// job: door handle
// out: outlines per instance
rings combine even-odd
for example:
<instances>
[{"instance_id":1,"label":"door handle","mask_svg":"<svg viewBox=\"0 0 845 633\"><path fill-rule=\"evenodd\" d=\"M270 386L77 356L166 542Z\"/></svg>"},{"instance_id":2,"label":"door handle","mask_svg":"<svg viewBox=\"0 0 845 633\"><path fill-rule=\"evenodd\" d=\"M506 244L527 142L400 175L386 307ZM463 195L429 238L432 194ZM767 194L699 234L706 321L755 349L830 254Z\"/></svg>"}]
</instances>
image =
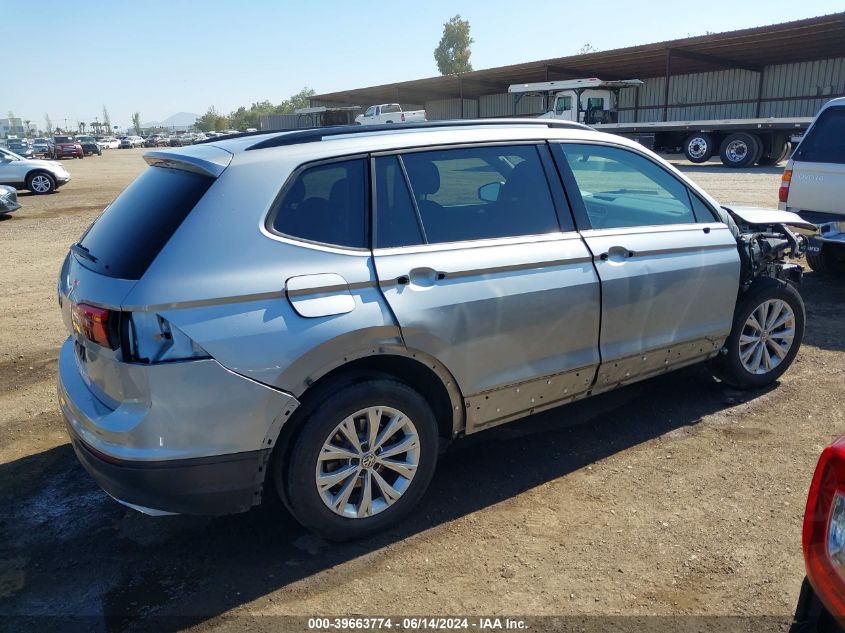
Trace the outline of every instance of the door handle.
<instances>
[{"instance_id":1,"label":"door handle","mask_svg":"<svg viewBox=\"0 0 845 633\"><path fill-rule=\"evenodd\" d=\"M433 285L437 282L446 278L446 272L438 271L427 267L413 268L407 275L402 275L397 278L398 285L412 285L420 287L429 287Z\"/></svg>"},{"instance_id":2,"label":"door handle","mask_svg":"<svg viewBox=\"0 0 845 633\"><path fill-rule=\"evenodd\" d=\"M610 261L618 263L627 260L635 255L634 251L632 251L620 246L614 246L609 248L607 252L600 254L599 257L602 261Z\"/></svg>"}]
</instances>

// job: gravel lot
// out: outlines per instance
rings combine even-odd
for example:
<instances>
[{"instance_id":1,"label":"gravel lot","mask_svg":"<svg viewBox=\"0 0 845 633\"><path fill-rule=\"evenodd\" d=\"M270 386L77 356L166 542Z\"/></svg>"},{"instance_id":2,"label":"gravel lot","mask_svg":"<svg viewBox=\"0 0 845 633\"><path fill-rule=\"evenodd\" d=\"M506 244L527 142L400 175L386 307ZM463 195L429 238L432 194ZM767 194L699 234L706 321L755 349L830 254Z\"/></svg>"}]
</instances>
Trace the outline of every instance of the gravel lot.
<instances>
[{"instance_id":1,"label":"gravel lot","mask_svg":"<svg viewBox=\"0 0 845 633\"><path fill-rule=\"evenodd\" d=\"M275 503L244 515L214 519L187 517L150 518L124 508L104 495L78 464L67 441L54 393L56 353L65 335L55 297L56 275L67 247L144 167L140 150L110 150L101 157L64 161L74 180L54 196L20 195L23 209L0 221L0 502L0 621L19 630L81 628L87 631L185 627L199 630L280 629L272 615L491 615L711 615L776 616L777 629L788 626L802 580L801 525L806 492L820 449L845 428L845 332L842 313L845 282L807 275L802 290L808 309L807 338L794 366L772 390L738 393L714 383L698 366L458 441L446 455L416 518L381 536L353 544L330 545L303 532ZM727 170L718 164L694 165L677 163L719 200L772 206L776 200L780 169Z\"/></svg>"}]
</instances>

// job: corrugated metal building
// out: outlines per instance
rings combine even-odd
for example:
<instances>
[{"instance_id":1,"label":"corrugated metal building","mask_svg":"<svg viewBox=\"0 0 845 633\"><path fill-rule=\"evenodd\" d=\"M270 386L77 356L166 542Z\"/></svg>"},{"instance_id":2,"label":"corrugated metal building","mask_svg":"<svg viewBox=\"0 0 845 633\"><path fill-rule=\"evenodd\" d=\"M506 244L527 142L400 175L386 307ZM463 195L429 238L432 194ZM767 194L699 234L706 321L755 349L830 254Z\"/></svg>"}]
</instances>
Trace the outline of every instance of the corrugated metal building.
<instances>
[{"instance_id":1,"label":"corrugated metal building","mask_svg":"<svg viewBox=\"0 0 845 633\"><path fill-rule=\"evenodd\" d=\"M529 116L543 113L543 98L526 95L517 101L506 91L509 84L592 77L607 79L643 79L643 86L620 91L619 122L633 122L764 117L813 116L822 104L833 97L845 95L845 12L780 24L476 71L456 76L443 76L318 95L312 99L312 105L367 105L398 101L406 110L425 107L429 120L460 118Z\"/></svg>"}]
</instances>

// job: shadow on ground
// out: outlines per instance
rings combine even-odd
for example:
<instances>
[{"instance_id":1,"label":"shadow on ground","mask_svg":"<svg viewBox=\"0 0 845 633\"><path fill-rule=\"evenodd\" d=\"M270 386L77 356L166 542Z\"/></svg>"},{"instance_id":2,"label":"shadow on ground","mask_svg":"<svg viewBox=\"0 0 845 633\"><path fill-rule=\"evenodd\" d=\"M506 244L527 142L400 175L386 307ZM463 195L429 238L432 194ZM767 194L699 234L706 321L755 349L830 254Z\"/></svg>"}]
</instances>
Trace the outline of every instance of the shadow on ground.
<instances>
[{"instance_id":1,"label":"shadow on ground","mask_svg":"<svg viewBox=\"0 0 845 633\"><path fill-rule=\"evenodd\" d=\"M417 513L402 525L376 537L349 544L331 545L303 532L276 502L246 514L214 519L195 517L148 517L123 508L104 495L78 464L68 444L0 466L0 620L19 630L83 630L87 631L166 630L198 624L295 582L377 549L487 507L679 427L694 425L704 416L741 400L759 396L761 392L738 395L711 381L702 367L693 367L458 441L441 459L435 478Z\"/></svg>"},{"instance_id":2,"label":"shadow on ground","mask_svg":"<svg viewBox=\"0 0 845 633\"><path fill-rule=\"evenodd\" d=\"M845 282L845 276L822 275L809 271L804 277L800 290L806 306L807 322L804 343L831 351L845 351Z\"/></svg>"}]
</instances>

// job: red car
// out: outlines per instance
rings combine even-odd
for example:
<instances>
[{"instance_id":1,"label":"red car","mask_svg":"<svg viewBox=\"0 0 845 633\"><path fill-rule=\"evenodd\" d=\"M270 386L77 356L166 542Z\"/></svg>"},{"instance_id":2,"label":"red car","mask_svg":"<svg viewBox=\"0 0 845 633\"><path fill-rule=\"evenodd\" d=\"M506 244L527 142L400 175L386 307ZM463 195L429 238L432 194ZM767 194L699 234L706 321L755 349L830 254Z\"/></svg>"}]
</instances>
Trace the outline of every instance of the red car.
<instances>
[{"instance_id":1,"label":"red car","mask_svg":"<svg viewBox=\"0 0 845 633\"><path fill-rule=\"evenodd\" d=\"M795 615L795 623L791 629L792 633L816 633L841 632L845 623L845 435L824 449L819 459L809 491L803 526L803 546L806 574Z\"/></svg>"},{"instance_id":2,"label":"red car","mask_svg":"<svg viewBox=\"0 0 845 633\"><path fill-rule=\"evenodd\" d=\"M53 158L58 159L66 157L75 157L80 159L84 158L84 152L81 144L76 140L69 136L54 136L53 139L54 147L53 151L54 153Z\"/></svg>"}]
</instances>

